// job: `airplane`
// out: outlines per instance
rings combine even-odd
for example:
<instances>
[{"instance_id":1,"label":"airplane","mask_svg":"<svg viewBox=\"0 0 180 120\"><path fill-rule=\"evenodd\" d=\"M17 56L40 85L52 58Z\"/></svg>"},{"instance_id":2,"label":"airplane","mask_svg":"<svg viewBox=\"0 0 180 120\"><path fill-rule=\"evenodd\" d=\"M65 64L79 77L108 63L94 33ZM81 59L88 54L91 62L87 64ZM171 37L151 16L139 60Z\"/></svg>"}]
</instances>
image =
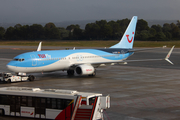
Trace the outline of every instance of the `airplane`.
<instances>
[{"instance_id":1,"label":"airplane","mask_svg":"<svg viewBox=\"0 0 180 120\"><path fill-rule=\"evenodd\" d=\"M75 72L79 75L84 75L95 76L96 74L96 68L100 66L107 65L121 64L125 64L128 62L141 61L162 60L164 60L163 59L159 59L137 60L127 60L127 58L132 55L137 51L133 49L133 45L135 33L136 26L138 18L137 16L133 16L121 40L116 44L108 48L100 49L75 49L75 48L71 50L45 50L43 51L41 50L42 42L40 42L37 51L24 53L17 56L11 61L7 64L7 68L12 71L16 73L27 73L44 72L61 71L59 70L66 71L69 76L74 76ZM173 50L174 46L173 46L167 55L164 59L173 64L169 59L170 56ZM30 74L29 78L30 80L34 80L34 76Z\"/></svg>"}]
</instances>

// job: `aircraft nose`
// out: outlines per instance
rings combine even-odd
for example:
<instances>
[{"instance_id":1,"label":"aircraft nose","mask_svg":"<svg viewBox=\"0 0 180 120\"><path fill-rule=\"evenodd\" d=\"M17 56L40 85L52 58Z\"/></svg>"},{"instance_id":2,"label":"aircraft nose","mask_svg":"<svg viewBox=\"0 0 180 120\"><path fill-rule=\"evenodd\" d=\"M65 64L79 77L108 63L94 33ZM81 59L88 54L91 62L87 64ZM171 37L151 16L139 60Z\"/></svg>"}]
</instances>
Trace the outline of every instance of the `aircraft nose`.
<instances>
[{"instance_id":1,"label":"aircraft nose","mask_svg":"<svg viewBox=\"0 0 180 120\"><path fill-rule=\"evenodd\" d=\"M9 70L13 71L14 69L13 70L14 66L8 65L6 65Z\"/></svg>"},{"instance_id":2,"label":"aircraft nose","mask_svg":"<svg viewBox=\"0 0 180 120\"><path fill-rule=\"evenodd\" d=\"M13 71L16 71L16 63L15 65L12 61L10 62L5 66L10 70Z\"/></svg>"}]
</instances>

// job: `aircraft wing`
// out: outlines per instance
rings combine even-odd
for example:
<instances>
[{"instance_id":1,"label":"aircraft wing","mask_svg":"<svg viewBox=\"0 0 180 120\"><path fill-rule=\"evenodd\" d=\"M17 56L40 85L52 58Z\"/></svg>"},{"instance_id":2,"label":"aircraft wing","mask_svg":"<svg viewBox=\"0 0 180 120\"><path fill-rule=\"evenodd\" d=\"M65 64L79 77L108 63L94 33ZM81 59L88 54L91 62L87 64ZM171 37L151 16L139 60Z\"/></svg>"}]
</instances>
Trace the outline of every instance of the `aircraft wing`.
<instances>
[{"instance_id":1,"label":"aircraft wing","mask_svg":"<svg viewBox=\"0 0 180 120\"><path fill-rule=\"evenodd\" d=\"M152 50L159 49L166 48L166 46L162 46L164 47L160 47L150 48L138 49L133 49L127 50L130 52L136 52L143 51Z\"/></svg>"},{"instance_id":2,"label":"aircraft wing","mask_svg":"<svg viewBox=\"0 0 180 120\"><path fill-rule=\"evenodd\" d=\"M169 63L173 65L173 64L169 59L173 50L175 46L173 46L170 50L165 58L157 59L149 59L135 60L124 60L121 62L127 62L125 63L130 62L134 62L147 61L152 61L165 60L169 62Z\"/></svg>"},{"instance_id":3,"label":"aircraft wing","mask_svg":"<svg viewBox=\"0 0 180 120\"><path fill-rule=\"evenodd\" d=\"M173 46L170 50L165 58L159 59L149 59L135 60L124 60L121 62L133 62L146 61L151 61L164 60L168 61L169 63L173 65L173 64L169 59L173 50L175 46Z\"/></svg>"},{"instance_id":4,"label":"aircraft wing","mask_svg":"<svg viewBox=\"0 0 180 120\"><path fill-rule=\"evenodd\" d=\"M129 62L134 62L149 61L154 61L165 60L172 64L173 66L173 64L169 59L172 52L175 46L173 46L168 53L165 58L155 59L148 59L134 60L125 60L114 62L109 61L111 62L105 62L101 63L103 62L91 63L76 63L78 64L75 63L70 66L70 68L74 68L79 65L86 64L92 65L94 67L104 66L107 65L122 64L127 64Z\"/></svg>"}]
</instances>

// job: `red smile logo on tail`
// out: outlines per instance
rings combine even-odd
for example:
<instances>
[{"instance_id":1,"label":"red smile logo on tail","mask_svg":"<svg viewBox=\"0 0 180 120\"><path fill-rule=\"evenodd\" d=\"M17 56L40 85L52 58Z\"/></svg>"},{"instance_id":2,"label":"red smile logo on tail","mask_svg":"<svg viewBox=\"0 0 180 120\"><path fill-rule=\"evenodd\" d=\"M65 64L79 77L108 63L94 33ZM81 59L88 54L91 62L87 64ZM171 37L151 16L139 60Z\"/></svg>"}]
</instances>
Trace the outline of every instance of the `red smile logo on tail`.
<instances>
[{"instance_id":1,"label":"red smile logo on tail","mask_svg":"<svg viewBox=\"0 0 180 120\"><path fill-rule=\"evenodd\" d=\"M133 36L130 41L129 39L129 35L126 35L128 42L131 43L133 39ZM134 34L134 32L131 33Z\"/></svg>"}]
</instances>

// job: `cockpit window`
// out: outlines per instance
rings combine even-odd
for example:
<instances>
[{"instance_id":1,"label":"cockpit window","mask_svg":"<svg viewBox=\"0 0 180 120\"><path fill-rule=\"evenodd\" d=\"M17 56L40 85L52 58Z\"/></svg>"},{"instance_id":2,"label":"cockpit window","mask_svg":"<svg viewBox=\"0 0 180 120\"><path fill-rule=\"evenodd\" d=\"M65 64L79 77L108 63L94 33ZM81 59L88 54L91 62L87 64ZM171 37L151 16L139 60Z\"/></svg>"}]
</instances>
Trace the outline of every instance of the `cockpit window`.
<instances>
[{"instance_id":1,"label":"cockpit window","mask_svg":"<svg viewBox=\"0 0 180 120\"><path fill-rule=\"evenodd\" d=\"M20 59L14 58L13 61L20 61L20 62L24 61L24 58Z\"/></svg>"}]
</instances>

